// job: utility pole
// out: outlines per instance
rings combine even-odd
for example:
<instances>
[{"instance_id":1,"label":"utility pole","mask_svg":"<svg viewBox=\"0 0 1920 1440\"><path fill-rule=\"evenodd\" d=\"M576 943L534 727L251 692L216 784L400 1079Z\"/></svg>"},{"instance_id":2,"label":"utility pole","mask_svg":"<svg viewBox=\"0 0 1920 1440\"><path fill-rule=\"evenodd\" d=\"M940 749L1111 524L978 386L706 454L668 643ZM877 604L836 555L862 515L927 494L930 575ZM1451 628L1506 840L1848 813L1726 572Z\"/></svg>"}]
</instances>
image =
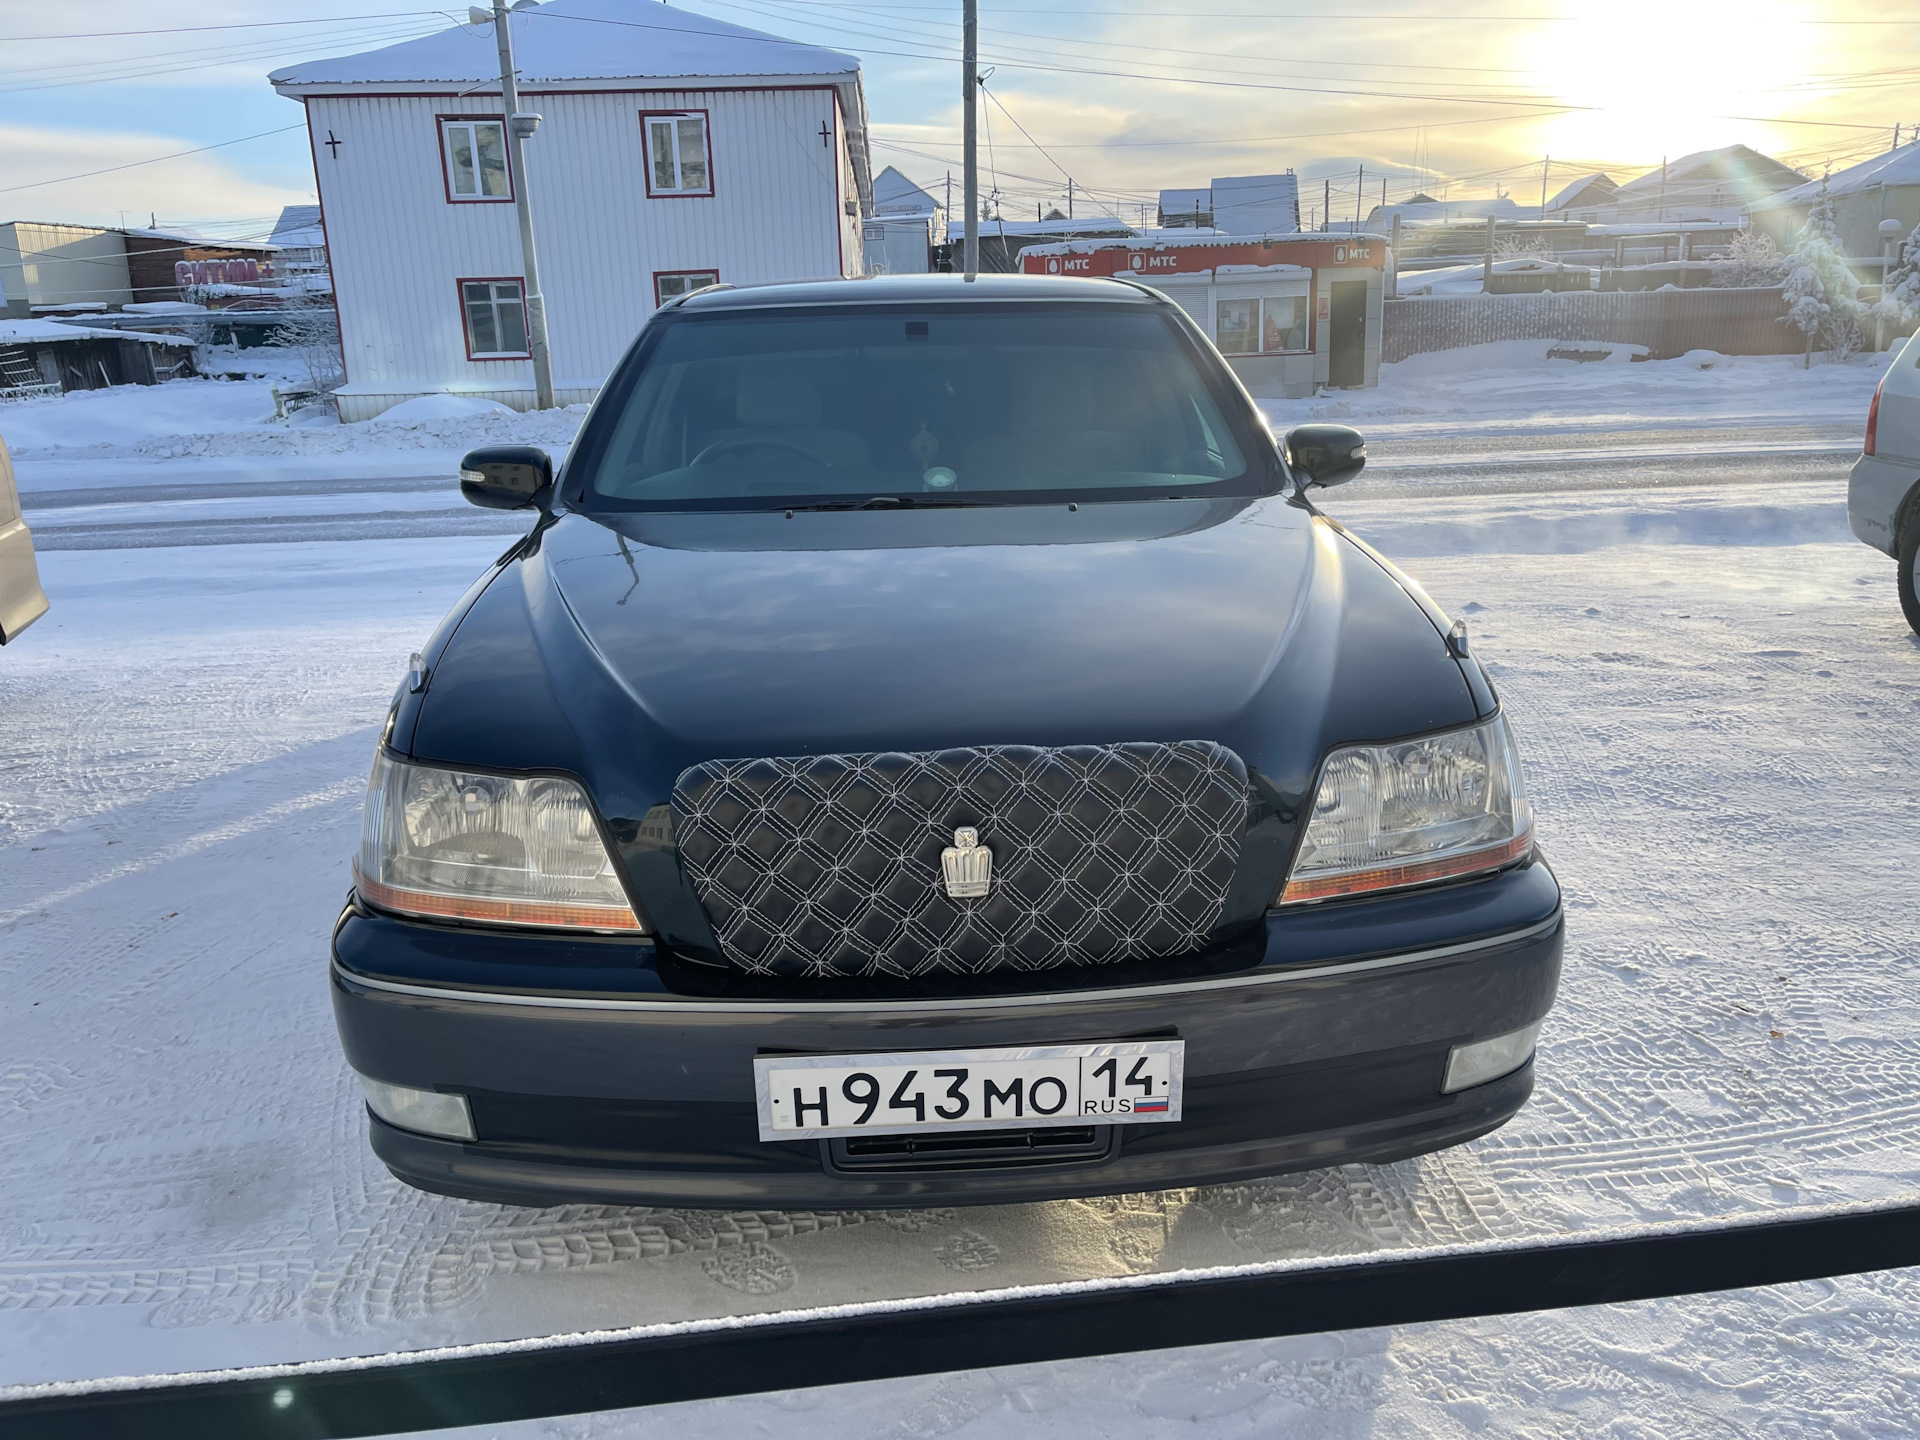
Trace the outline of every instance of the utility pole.
<instances>
[{"instance_id":1,"label":"utility pole","mask_svg":"<svg viewBox=\"0 0 1920 1440\"><path fill-rule=\"evenodd\" d=\"M1074 218L1074 200L1075 182L1069 176L1067 192L1068 204L1067 216L1070 221Z\"/></svg>"},{"instance_id":2,"label":"utility pole","mask_svg":"<svg viewBox=\"0 0 1920 1440\"><path fill-rule=\"evenodd\" d=\"M1364 167L1362 164L1358 170L1356 193L1355 218L1353 228L1353 233L1358 233L1361 225L1361 214L1364 196Z\"/></svg>"},{"instance_id":3,"label":"utility pole","mask_svg":"<svg viewBox=\"0 0 1920 1440\"><path fill-rule=\"evenodd\" d=\"M1541 186L1540 219L1544 220L1547 200L1548 178L1550 166L1550 156L1544 156Z\"/></svg>"},{"instance_id":4,"label":"utility pole","mask_svg":"<svg viewBox=\"0 0 1920 1440\"><path fill-rule=\"evenodd\" d=\"M524 290L524 311L535 384L535 408L542 410L555 408L548 333L538 270L524 143L539 125L540 116L520 114L506 0L493 0L491 13L471 6L469 17L476 25L491 20L495 28L500 65L510 183L513 189L520 234Z\"/></svg>"},{"instance_id":5,"label":"utility pole","mask_svg":"<svg viewBox=\"0 0 1920 1440\"><path fill-rule=\"evenodd\" d=\"M1330 177L1323 182L1322 229L1331 231L1331 214Z\"/></svg>"},{"instance_id":6,"label":"utility pole","mask_svg":"<svg viewBox=\"0 0 1920 1440\"><path fill-rule=\"evenodd\" d=\"M966 214L964 236L964 279L970 283L977 277L979 265L979 214L976 117L977 51L977 0L963 0L963 185Z\"/></svg>"}]
</instances>

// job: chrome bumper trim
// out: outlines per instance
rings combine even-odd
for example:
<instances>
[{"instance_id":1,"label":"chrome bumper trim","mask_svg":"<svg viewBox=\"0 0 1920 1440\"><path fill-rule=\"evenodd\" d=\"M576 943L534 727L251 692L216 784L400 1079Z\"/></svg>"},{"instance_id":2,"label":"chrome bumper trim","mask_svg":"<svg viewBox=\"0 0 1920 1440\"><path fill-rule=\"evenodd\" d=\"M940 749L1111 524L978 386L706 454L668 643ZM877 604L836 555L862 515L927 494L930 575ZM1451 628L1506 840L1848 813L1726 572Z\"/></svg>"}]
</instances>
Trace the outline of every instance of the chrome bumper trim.
<instances>
[{"instance_id":1,"label":"chrome bumper trim","mask_svg":"<svg viewBox=\"0 0 1920 1440\"><path fill-rule=\"evenodd\" d=\"M352 986L399 995L514 1007L689 1014L852 1013L935 1014L1107 1001L1146 999L1260 987L1418 965L1527 940L1549 933L1564 922L1558 908L1550 918L1527 927L1460 943L1362 960L1260 974L1107 989L922 1001L619 999L539 995L409 984L360 976L331 961L334 978Z\"/></svg>"}]
</instances>

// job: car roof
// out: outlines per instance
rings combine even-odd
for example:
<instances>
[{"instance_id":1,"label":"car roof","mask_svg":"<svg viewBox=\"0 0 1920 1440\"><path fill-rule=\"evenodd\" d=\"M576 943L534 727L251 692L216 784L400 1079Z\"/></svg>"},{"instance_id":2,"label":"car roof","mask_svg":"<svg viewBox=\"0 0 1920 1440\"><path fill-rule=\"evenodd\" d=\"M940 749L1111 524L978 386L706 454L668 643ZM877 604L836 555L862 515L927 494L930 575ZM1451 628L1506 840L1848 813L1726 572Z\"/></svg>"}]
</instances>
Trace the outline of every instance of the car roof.
<instances>
[{"instance_id":1,"label":"car roof","mask_svg":"<svg viewBox=\"0 0 1920 1440\"><path fill-rule=\"evenodd\" d=\"M720 284L693 292L675 308L688 312L824 305L837 306L1020 301L1041 302L1171 303L1133 281L983 273L970 282L958 274L924 274L776 282L736 286Z\"/></svg>"}]
</instances>

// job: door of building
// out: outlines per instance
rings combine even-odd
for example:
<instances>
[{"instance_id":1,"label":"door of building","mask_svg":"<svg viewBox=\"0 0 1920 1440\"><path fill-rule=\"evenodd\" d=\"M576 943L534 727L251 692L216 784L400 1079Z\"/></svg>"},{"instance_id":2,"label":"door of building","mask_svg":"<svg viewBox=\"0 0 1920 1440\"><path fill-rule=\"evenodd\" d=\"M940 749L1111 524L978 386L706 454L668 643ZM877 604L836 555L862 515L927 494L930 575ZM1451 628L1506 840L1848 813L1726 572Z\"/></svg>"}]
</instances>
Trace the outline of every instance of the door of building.
<instances>
[{"instance_id":1,"label":"door of building","mask_svg":"<svg viewBox=\"0 0 1920 1440\"><path fill-rule=\"evenodd\" d=\"M1366 343L1367 281L1336 282L1332 283L1329 328L1329 373L1328 384L1330 388L1359 388L1365 384L1365 351Z\"/></svg>"}]
</instances>

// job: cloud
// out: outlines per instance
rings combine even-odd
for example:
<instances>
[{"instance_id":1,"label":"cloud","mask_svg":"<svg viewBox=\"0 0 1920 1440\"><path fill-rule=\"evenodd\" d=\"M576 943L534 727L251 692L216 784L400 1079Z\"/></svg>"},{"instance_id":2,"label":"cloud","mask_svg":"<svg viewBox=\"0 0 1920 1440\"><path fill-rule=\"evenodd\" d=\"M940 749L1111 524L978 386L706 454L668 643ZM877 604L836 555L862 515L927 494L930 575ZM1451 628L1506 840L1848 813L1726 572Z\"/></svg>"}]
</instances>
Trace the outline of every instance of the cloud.
<instances>
[{"instance_id":1,"label":"cloud","mask_svg":"<svg viewBox=\"0 0 1920 1440\"><path fill-rule=\"evenodd\" d=\"M219 150L77 179L68 179L154 157L192 150L202 141L150 132L88 131L0 125L0 153L9 157L0 186L0 219L32 219L111 225L147 223L150 213L162 219L221 217L271 219L285 205L313 201L310 175L303 184L270 183L246 176ZM298 134L280 138L302 142Z\"/></svg>"}]
</instances>

